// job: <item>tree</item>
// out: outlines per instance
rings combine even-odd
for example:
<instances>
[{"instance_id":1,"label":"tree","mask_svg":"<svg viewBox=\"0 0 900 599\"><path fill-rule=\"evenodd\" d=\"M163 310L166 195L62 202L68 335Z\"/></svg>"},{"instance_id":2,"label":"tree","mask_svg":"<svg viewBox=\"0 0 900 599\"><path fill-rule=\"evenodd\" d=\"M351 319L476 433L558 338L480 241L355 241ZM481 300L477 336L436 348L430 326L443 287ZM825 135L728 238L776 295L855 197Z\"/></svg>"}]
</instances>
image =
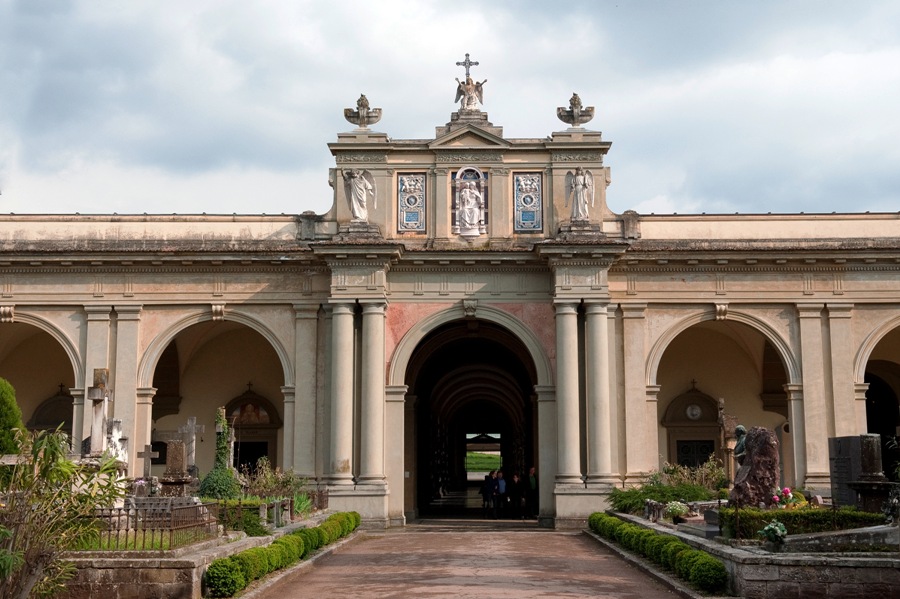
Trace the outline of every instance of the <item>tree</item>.
<instances>
[{"instance_id":1,"label":"tree","mask_svg":"<svg viewBox=\"0 0 900 599\"><path fill-rule=\"evenodd\" d=\"M100 531L93 517L96 507L111 507L115 501L124 495L124 486L117 475L116 462L113 458L104 458L90 463L73 461L68 456L71 447L69 436L62 430L30 432L19 428L14 435L18 450L16 464L2 467L8 471L0 487L0 575L0 597L12 599L26 599L30 596L48 596L62 589L62 583L74 574L74 566L62 559L62 553L97 537Z\"/></svg>"},{"instance_id":2,"label":"tree","mask_svg":"<svg viewBox=\"0 0 900 599\"><path fill-rule=\"evenodd\" d=\"M15 429L23 428L23 424L21 411L16 401L15 390L7 380L0 378L0 455L9 454L13 454L17 452L17 446L14 436Z\"/></svg>"}]
</instances>

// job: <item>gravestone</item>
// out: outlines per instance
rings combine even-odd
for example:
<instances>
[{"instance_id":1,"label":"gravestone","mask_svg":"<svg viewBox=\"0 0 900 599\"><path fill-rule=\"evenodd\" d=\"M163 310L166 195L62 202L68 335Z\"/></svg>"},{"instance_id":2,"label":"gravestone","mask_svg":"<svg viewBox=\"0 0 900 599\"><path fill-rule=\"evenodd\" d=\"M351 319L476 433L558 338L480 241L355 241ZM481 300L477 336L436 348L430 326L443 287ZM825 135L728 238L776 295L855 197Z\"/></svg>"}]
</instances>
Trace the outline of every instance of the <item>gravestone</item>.
<instances>
[{"instance_id":1,"label":"gravestone","mask_svg":"<svg viewBox=\"0 0 900 599\"><path fill-rule=\"evenodd\" d=\"M849 483L860 479L862 468L862 461L861 436L829 437L829 453L832 500L835 505L842 506L855 506L857 501L857 492L849 487Z\"/></svg>"},{"instance_id":2,"label":"gravestone","mask_svg":"<svg viewBox=\"0 0 900 599\"><path fill-rule=\"evenodd\" d=\"M160 479L161 486L160 495L164 497L184 497L186 494L186 486L190 483L193 478L188 473L186 467L186 455L184 442L180 440L172 440L167 442L167 456L166 469L164 474Z\"/></svg>"}]
</instances>

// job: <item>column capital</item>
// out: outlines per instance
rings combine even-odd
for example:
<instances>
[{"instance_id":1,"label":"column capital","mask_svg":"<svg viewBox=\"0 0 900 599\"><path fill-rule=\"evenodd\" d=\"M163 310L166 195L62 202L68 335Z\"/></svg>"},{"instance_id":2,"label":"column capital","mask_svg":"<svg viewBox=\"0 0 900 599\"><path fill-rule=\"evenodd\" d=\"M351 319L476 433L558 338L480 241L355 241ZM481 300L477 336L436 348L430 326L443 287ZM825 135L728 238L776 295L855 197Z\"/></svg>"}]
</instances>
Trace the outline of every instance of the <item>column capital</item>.
<instances>
[{"instance_id":1,"label":"column capital","mask_svg":"<svg viewBox=\"0 0 900 599\"><path fill-rule=\"evenodd\" d=\"M344 314L352 314L354 311L355 304L351 302L342 301L338 300L329 300L329 304L331 311L333 315Z\"/></svg>"},{"instance_id":2,"label":"column capital","mask_svg":"<svg viewBox=\"0 0 900 599\"><path fill-rule=\"evenodd\" d=\"M385 391L386 401L406 402L406 394L408 390L408 385L385 385Z\"/></svg>"},{"instance_id":3,"label":"column capital","mask_svg":"<svg viewBox=\"0 0 900 599\"><path fill-rule=\"evenodd\" d=\"M854 383L854 389L855 399L859 401L865 401L866 397L866 393L871 383Z\"/></svg>"},{"instance_id":4,"label":"column capital","mask_svg":"<svg viewBox=\"0 0 900 599\"><path fill-rule=\"evenodd\" d=\"M284 402L295 402L295 386L281 386L280 389L284 397Z\"/></svg>"},{"instance_id":5,"label":"column capital","mask_svg":"<svg viewBox=\"0 0 900 599\"><path fill-rule=\"evenodd\" d=\"M554 304L555 310L557 315L562 314L573 314L577 313L578 302L565 300L554 300Z\"/></svg>"},{"instance_id":6,"label":"column capital","mask_svg":"<svg viewBox=\"0 0 900 599\"><path fill-rule=\"evenodd\" d=\"M608 301L585 301L585 310L586 314L591 315L600 315L607 314L610 305Z\"/></svg>"},{"instance_id":7,"label":"column capital","mask_svg":"<svg viewBox=\"0 0 900 599\"><path fill-rule=\"evenodd\" d=\"M824 309L825 305L824 303L812 303L808 304L795 304L800 318L819 318L823 309Z\"/></svg>"},{"instance_id":8,"label":"column capital","mask_svg":"<svg viewBox=\"0 0 900 599\"><path fill-rule=\"evenodd\" d=\"M800 384L787 384L783 385L784 392L786 392L788 401L802 401L803 397L803 386Z\"/></svg>"},{"instance_id":9,"label":"column capital","mask_svg":"<svg viewBox=\"0 0 900 599\"><path fill-rule=\"evenodd\" d=\"M377 313L384 314L387 306L387 300L361 300L359 302L362 307L363 314Z\"/></svg>"},{"instance_id":10,"label":"column capital","mask_svg":"<svg viewBox=\"0 0 900 599\"><path fill-rule=\"evenodd\" d=\"M125 320L140 320L142 309L142 304L132 304L128 305L118 305L114 307L120 321Z\"/></svg>"},{"instance_id":11,"label":"column capital","mask_svg":"<svg viewBox=\"0 0 900 599\"><path fill-rule=\"evenodd\" d=\"M827 305L828 315L830 319L843 318L851 318L851 314L854 304L846 303L835 304L829 303Z\"/></svg>"},{"instance_id":12,"label":"column capital","mask_svg":"<svg viewBox=\"0 0 900 599\"><path fill-rule=\"evenodd\" d=\"M295 319L299 320L306 319L317 319L320 304L294 304L293 307L295 315Z\"/></svg>"},{"instance_id":13,"label":"column capital","mask_svg":"<svg viewBox=\"0 0 900 599\"><path fill-rule=\"evenodd\" d=\"M624 318L631 319L643 319L648 306L646 303L623 303L619 305L622 310Z\"/></svg>"},{"instance_id":14,"label":"column capital","mask_svg":"<svg viewBox=\"0 0 900 599\"><path fill-rule=\"evenodd\" d=\"M108 305L85 305L83 308L88 317L88 321L106 321L110 319L110 314L112 310L112 306Z\"/></svg>"}]
</instances>

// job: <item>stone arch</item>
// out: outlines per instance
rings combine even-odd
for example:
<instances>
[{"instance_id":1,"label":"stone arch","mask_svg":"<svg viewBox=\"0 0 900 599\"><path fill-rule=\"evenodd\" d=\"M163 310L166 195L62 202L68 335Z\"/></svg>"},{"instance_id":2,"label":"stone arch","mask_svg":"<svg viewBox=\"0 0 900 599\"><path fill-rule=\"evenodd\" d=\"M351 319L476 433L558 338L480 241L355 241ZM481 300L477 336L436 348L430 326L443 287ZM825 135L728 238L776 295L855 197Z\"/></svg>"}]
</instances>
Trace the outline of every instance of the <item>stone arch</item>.
<instances>
[{"instance_id":1,"label":"stone arch","mask_svg":"<svg viewBox=\"0 0 900 599\"><path fill-rule=\"evenodd\" d=\"M768 323L756 316L748 313L729 309L727 313L727 320L741 323L749 326L760 333L769 341L779 354L785 367L789 384L801 384L801 375L799 365L786 340ZM646 385L651 386L656 384L658 370L660 362L666 350L675 338L690 327L702 322L716 320L718 312L714 306L697 312L686 317L677 322L662 334L656 341L649 352L646 364Z\"/></svg>"},{"instance_id":2,"label":"stone arch","mask_svg":"<svg viewBox=\"0 0 900 599\"><path fill-rule=\"evenodd\" d=\"M410 359L418 346L427 335L444 324L464 318L461 307L457 306L438 312L423 319L410 329L399 342L392 355L388 375L388 385L403 385ZM496 308L477 306L476 318L497 324L505 328L524 344L534 364L537 376L537 386L553 385L553 374L549 359L535 334L522 322L510 314Z\"/></svg>"},{"instance_id":3,"label":"stone arch","mask_svg":"<svg viewBox=\"0 0 900 599\"><path fill-rule=\"evenodd\" d=\"M172 340L182 331L193 325L213 320L213 312L197 313L186 316L174 322L170 325L151 342L141 358L138 370L138 388L151 388L155 369L163 352ZM284 386L290 387L294 385L294 371L291 358L276 334L264 324L252 316L238 312L228 310L225 320L242 324L260 334L271 346L276 351L284 376Z\"/></svg>"},{"instance_id":4,"label":"stone arch","mask_svg":"<svg viewBox=\"0 0 900 599\"><path fill-rule=\"evenodd\" d=\"M35 315L16 311L14 317L14 322L32 325L50 335L62 348L69 360L73 370L76 388L84 381L84 373L83 364L76 346L67 335L66 335L52 323L45 319Z\"/></svg>"},{"instance_id":5,"label":"stone arch","mask_svg":"<svg viewBox=\"0 0 900 599\"><path fill-rule=\"evenodd\" d=\"M878 344L887 334L900 327L900 315L891 318L885 321L870 332L861 345L856 354L854 366L854 383L860 383L864 382L866 368L870 357L875 348Z\"/></svg>"}]
</instances>

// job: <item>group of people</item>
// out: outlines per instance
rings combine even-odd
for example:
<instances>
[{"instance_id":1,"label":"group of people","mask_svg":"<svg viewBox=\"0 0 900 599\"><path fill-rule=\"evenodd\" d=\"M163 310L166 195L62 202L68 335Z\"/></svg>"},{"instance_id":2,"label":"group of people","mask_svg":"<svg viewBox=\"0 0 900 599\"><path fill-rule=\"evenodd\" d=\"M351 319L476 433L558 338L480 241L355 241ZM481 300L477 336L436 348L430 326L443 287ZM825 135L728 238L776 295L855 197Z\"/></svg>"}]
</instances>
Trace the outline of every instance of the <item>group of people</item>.
<instances>
[{"instance_id":1,"label":"group of people","mask_svg":"<svg viewBox=\"0 0 900 599\"><path fill-rule=\"evenodd\" d=\"M486 475L480 491L483 499L483 517L521 519L537 517L538 513L537 501L538 497L537 477L533 466L526 477L521 477L518 473L514 473L510 479L505 479L503 470L494 470Z\"/></svg>"}]
</instances>

